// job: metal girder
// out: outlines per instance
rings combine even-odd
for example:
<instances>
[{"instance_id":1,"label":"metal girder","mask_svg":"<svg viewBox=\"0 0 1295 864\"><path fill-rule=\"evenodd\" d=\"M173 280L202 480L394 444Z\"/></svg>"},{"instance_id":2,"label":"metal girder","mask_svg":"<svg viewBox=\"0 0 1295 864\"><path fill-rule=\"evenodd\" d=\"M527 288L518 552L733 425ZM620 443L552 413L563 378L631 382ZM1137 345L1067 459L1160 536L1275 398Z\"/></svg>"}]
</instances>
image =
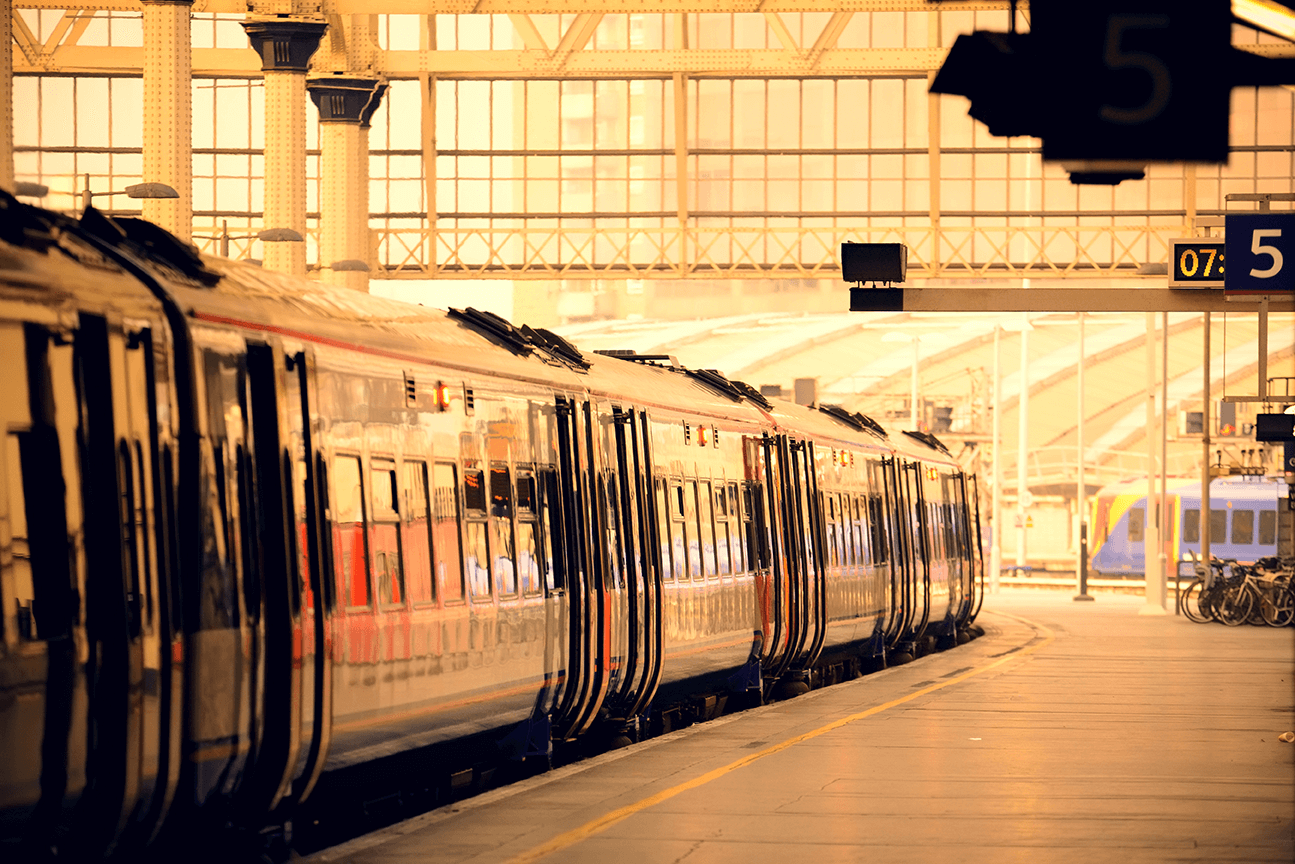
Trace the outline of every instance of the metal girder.
<instances>
[{"instance_id":1,"label":"metal girder","mask_svg":"<svg viewBox=\"0 0 1295 864\"><path fill-rule=\"evenodd\" d=\"M1006 226L964 227L901 226L887 227L718 227L672 224L639 228L544 226L459 227L439 221L435 228L371 228L382 278L402 279L455 278L524 279L757 279L762 278L841 279L838 251L843 241L902 242L909 248L908 278L995 279L1113 278L1135 282L1167 278L1142 276L1142 265L1166 260L1169 241L1188 230L1182 225L1011 227ZM1200 306L1209 295L1221 299L1221 292L1176 292L1180 306L1141 305L1144 301L1104 295L1117 311L1199 311L1246 307L1243 300L1226 306ZM1076 295L1063 292L1054 299L1040 288L1029 295L1039 302L1055 302L1059 311L1097 308L1069 305ZM211 252L219 231L195 226L195 241ZM914 305L913 310L941 308ZM204 247L198 237L211 236Z\"/></svg>"},{"instance_id":2,"label":"metal girder","mask_svg":"<svg viewBox=\"0 0 1295 864\"><path fill-rule=\"evenodd\" d=\"M638 0L331 0L326 5L329 12L342 15L357 14L572 14L593 13L616 14L805 12L809 13L959 11L1007 10L1007 0L974 0L941 2L938 10L927 0L659 0L648 6ZM194 0L192 12L244 15L251 11L267 14L293 12L293 4L287 0L265 2L261 0ZM111 11L140 11L143 4L137 0L98 0L84 8ZM14 9L67 9L67 0L14 0ZM1021 2L1020 7L1028 10L1028 2Z\"/></svg>"},{"instance_id":3,"label":"metal girder","mask_svg":"<svg viewBox=\"0 0 1295 864\"><path fill-rule=\"evenodd\" d=\"M821 77L834 78L871 75L922 76L941 65L945 49L834 49L806 55L774 49L745 50L579 51L562 55L540 49L502 51L386 51L379 54L380 73L391 80L417 80L428 73L444 80L482 78L498 79L579 78L669 78L677 72L693 77L749 78L788 77ZM61 47L41 59L15 56L14 73L21 75L57 74L137 76L142 73L143 49L138 47L104 47L73 45ZM251 49L194 49L192 53L194 78L261 78L260 59Z\"/></svg>"},{"instance_id":4,"label":"metal girder","mask_svg":"<svg viewBox=\"0 0 1295 864\"><path fill-rule=\"evenodd\" d=\"M942 311L1029 312L1256 312L1258 303L1245 301L1259 298L1228 298L1222 290L1183 290L1149 286L1145 287L1091 288L990 288L954 287L890 289L888 293L901 295L895 298L878 298L883 309L910 312ZM1295 301L1282 299L1270 301L1269 310L1275 312L1295 312Z\"/></svg>"}]
</instances>

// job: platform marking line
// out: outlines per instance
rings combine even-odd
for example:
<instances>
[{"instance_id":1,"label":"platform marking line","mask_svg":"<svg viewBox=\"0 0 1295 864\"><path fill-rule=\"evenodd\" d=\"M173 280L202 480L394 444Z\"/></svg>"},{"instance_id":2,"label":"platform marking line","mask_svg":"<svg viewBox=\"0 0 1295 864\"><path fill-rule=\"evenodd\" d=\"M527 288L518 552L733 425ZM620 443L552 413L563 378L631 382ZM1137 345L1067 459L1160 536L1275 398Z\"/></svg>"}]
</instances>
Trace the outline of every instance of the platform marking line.
<instances>
[{"instance_id":1,"label":"platform marking line","mask_svg":"<svg viewBox=\"0 0 1295 864\"><path fill-rule=\"evenodd\" d=\"M629 817L688 791L695 789L765 758L858 721L875 715L933 692L949 687L1018 659L1048 645L1055 640L1055 633L1042 624L1014 615L994 610L991 614L1002 615L1031 627L1045 635L1038 641L1033 640L1019 649L965 673L863 711L843 717L823 726L773 745L633 803L612 811L581 826L563 833L540 845L509 860L506 864L530 864L605 831Z\"/></svg>"}]
</instances>

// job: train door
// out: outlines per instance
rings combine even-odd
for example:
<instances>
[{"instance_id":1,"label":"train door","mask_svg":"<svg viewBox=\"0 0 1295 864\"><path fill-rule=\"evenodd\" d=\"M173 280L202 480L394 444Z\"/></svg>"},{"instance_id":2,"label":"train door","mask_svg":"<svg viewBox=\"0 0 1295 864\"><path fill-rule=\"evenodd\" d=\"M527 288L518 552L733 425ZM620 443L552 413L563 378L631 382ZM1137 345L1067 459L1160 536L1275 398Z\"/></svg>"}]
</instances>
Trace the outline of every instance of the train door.
<instances>
[{"instance_id":1,"label":"train door","mask_svg":"<svg viewBox=\"0 0 1295 864\"><path fill-rule=\"evenodd\" d=\"M748 559L755 578L757 627L762 641L760 657L763 677L775 680L787 670L791 657L790 647L791 631L788 608L789 581L781 544L780 500L773 491L780 489L781 478L777 439L765 434L760 439L748 438L744 440L745 473L747 482L743 503L748 539Z\"/></svg>"},{"instance_id":2,"label":"train door","mask_svg":"<svg viewBox=\"0 0 1295 864\"><path fill-rule=\"evenodd\" d=\"M70 538L81 534L81 513L76 454L77 416L71 347L38 325L7 322L0 324L0 361L7 373L0 377L0 412L5 450L0 465L0 605L0 726L12 731L0 761L0 772L5 777L4 808L27 823L31 840L49 847L65 807L76 800L84 785L86 768L84 704L86 685L84 666L76 661L79 627L77 555Z\"/></svg>"},{"instance_id":3,"label":"train door","mask_svg":"<svg viewBox=\"0 0 1295 864\"><path fill-rule=\"evenodd\" d=\"M325 558L329 545L322 542L327 483L323 468L325 463L319 444L313 399L316 390L314 354L308 350L287 356L284 401L286 424L285 474L289 479L287 505L290 515L290 536L296 592L300 599L294 630L294 659L299 657L300 711L297 732L297 763L291 775L293 801L305 800L321 773L328 753L331 736L332 675L328 617L334 608L332 581L324 576L334 570Z\"/></svg>"},{"instance_id":4,"label":"train door","mask_svg":"<svg viewBox=\"0 0 1295 864\"><path fill-rule=\"evenodd\" d=\"M824 619L822 572L820 559L821 547L816 538L817 524L813 512L817 507L811 447L807 443L780 436L777 443L783 483L782 491L783 540L786 551L789 591L790 650L794 669L805 669L812 665L822 644Z\"/></svg>"},{"instance_id":5,"label":"train door","mask_svg":"<svg viewBox=\"0 0 1295 864\"><path fill-rule=\"evenodd\" d=\"M240 785L240 796L251 813L270 811L286 792L297 762L301 739L302 709L302 589L304 580L296 533L294 454L290 452L288 413L297 412L296 427L301 429L301 394L296 392L295 406L287 397L287 360L279 344L248 343L246 359L248 400L247 448L250 453L250 469L243 485L244 503L242 527L257 549L244 576L249 614L258 607L260 653L255 669L260 679L254 695L259 731L249 770Z\"/></svg>"},{"instance_id":6,"label":"train door","mask_svg":"<svg viewBox=\"0 0 1295 864\"><path fill-rule=\"evenodd\" d=\"M191 787L194 805L204 805L212 796L232 793L238 785L248 758L258 745L257 693L261 686L261 611L257 536L248 530L253 479L248 444L247 419L249 415L245 350L204 346L196 357L200 432L194 445L182 457L181 507L195 507L192 526L180 525L191 542L180 550L193 569L186 568L183 596L186 637L186 669L188 674L187 787Z\"/></svg>"},{"instance_id":7,"label":"train door","mask_svg":"<svg viewBox=\"0 0 1295 864\"><path fill-rule=\"evenodd\" d=\"M174 416L169 404L169 388L158 386L158 370L167 375L166 365L159 366L158 356L166 357L169 351L151 327L126 327L124 360L125 396L128 425L120 449L123 501L127 524L126 540L133 548L125 560L140 582L140 644L143 687L141 698L140 794L132 831L132 843L146 843L160 827L176 788L180 766L183 676L177 660L182 656L179 621L171 601L179 580L174 560L171 434L160 427L159 418Z\"/></svg>"},{"instance_id":8,"label":"train door","mask_svg":"<svg viewBox=\"0 0 1295 864\"><path fill-rule=\"evenodd\" d=\"M972 621L977 617L984 595L985 570L979 506L980 500L976 475L970 475L970 506L968 516L970 520L968 535L971 546L971 559L973 566L972 584L974 599L969 608L967 620Z\"/></svg>"},{"instance_id":9,"label":"train door","mask_svg":"<svg viewBox=\"0 0 1295 864\"><path fill-rule=\"evenodd\" d=\"M651 472L646 414L613 406L611 420L614 430L614 443L607 455L609 478L607 518L617 524L615 548L609 550L609 555L615 555L625 588L626 616L622 619L626 630L621 641L627 652L620 660L622 670L618 689L612 696L618 715L628 718L636 716L649 702L659 680L662 646L662 576L658 562L659 548L649 539L658 536L648 495Z\"/></svg>"},{"instance_id":10,"label":"train door","mask_svg":"<svg viewBox=\"0 0 1295 864\"><path fill-rule=\"evenodd\" d=\"M920 638L925 632L929 621L931 608L931 551L929 518L922 479L923 466L917 462L908 462L903 467L902 477L905 497L906 522L910 527L914 572L914 618L912 638Z\"/></svg>"},{"instance_id":11,"label":"train door","mask_svg":"<svg viewBox=\"0 0 1295 864\"><path fill-rule=\"evenodd\" d=\"M572 738L590 725L605 697L607 686L607 661L610 650L610 631L604 592L605 566L605 545L600 541L602 516L596 507L596 474L592 410L589 403L558 396L556 413L559 466L559 494L564 535L561 539L566 567L569 637L564 692L552 718L554 738Z\"/></svg>"},{"instance_id":12,"label":"train door","mask_svg":"<svg viewBox=\"0 0 1295 864\"><path fill-rule=\"evenodd\" d=\"M914 570L910 529L910 520L906 518L901 479L901 467L897 457L884 457L879 470L882 476L880 503L884 515L882 521L890 548L891 614L887 631L888 643L893 647L904 639L913 620Z\"/></svg>"},{"instance_id":13,"label":"train door","mask_svg":"<svg viewBox=\"0 0 1295 864\"><path fill-rule=\"evenodd\" d=\"M87 793L80 802L87 830L79 839L87 850L110 849L133 820L149 810L157 784L162 718L155 682L161 682L156 606L157 596L155 545L149 538L153 504L152 465L143 455L153 430L147 414L154 398L152 372L141 352L148 330L126 333L122 325L97 315L81 314L75 353L80 389L86 563L86 627L89 646L88 677L91 742L87 771Z\"/></svg>"}]
</instances>

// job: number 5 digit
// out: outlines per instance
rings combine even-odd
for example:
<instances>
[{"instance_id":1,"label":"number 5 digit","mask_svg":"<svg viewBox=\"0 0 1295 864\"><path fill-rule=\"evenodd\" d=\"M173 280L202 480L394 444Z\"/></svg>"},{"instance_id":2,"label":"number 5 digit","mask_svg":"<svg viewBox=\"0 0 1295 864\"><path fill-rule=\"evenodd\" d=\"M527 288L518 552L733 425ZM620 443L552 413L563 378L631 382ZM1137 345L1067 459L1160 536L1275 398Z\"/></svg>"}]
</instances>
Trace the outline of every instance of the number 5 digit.
<instances>
[{"instance_id":1,"label":"number 5 digit","mask_svg":"<svg viewBox=\"0 0 1295 864\"><path fill-rule=\"evenodd\" d=\"M1266 279L1274 277L1281 271L1284 261L1282 251L1275 246L1263 244L1262 240L1268 237L1277 238L1281 236L1281 229L1254 229L1252 237L1251 252L1255 255L1266 255L1271 257L1272 263L1268 269L1262 270L1255 268L1250 270L1250 277Z\"/></svg>"},{"instance_id":2,"label":"number 5 digit","mask_svg":"<svg viewBox=\"0 0 1295 864\"><path fill-rule=\"evenodd\" d=\"M1148 15L1116 14L1109 17L1105 45L1104 60L1106 67L1113 70L1128 69L1141 69L1150 77L1152 86L1150 96L1144 104L1134 108L1125 108L1103 103L1099 112L1101 118L1109 122L1124 125L1138 125L1154 119L1160 115L1168 105L1172 91L1170 69L1160 57L1144 51L1126 51L1121 47L1125 31L1167 29L1170 24L1168 15Z\"/></svg>"}]
</instances>

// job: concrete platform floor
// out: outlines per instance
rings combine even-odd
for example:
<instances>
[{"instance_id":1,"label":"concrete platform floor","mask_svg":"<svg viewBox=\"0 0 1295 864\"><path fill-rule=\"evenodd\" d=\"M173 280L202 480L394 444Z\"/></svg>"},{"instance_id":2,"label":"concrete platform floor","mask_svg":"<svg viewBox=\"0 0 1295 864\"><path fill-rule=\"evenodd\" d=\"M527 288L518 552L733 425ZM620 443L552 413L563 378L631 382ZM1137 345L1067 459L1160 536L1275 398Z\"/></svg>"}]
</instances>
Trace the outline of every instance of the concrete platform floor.
<instances>
[{"instance_id":1,"label":"concrete platform floor","mask_svg":"<svg viewBox=\"0 0 1295 864\"><path fill-rule=\"evenodd\" d=\"M698 726L559 770L413 819L311 856L311 861L368 864L525 862L741 864L935 862L1295 862L1295 745L1277 739L1295 727L1295 630L1193 624L1181 618L1142 616L1143 598L1102 594L1095 603L1073 603L1071 593L1030 591L990 596L980 618L988 634L968 645L838 686Z\"/></svg>"}]
</instances>

